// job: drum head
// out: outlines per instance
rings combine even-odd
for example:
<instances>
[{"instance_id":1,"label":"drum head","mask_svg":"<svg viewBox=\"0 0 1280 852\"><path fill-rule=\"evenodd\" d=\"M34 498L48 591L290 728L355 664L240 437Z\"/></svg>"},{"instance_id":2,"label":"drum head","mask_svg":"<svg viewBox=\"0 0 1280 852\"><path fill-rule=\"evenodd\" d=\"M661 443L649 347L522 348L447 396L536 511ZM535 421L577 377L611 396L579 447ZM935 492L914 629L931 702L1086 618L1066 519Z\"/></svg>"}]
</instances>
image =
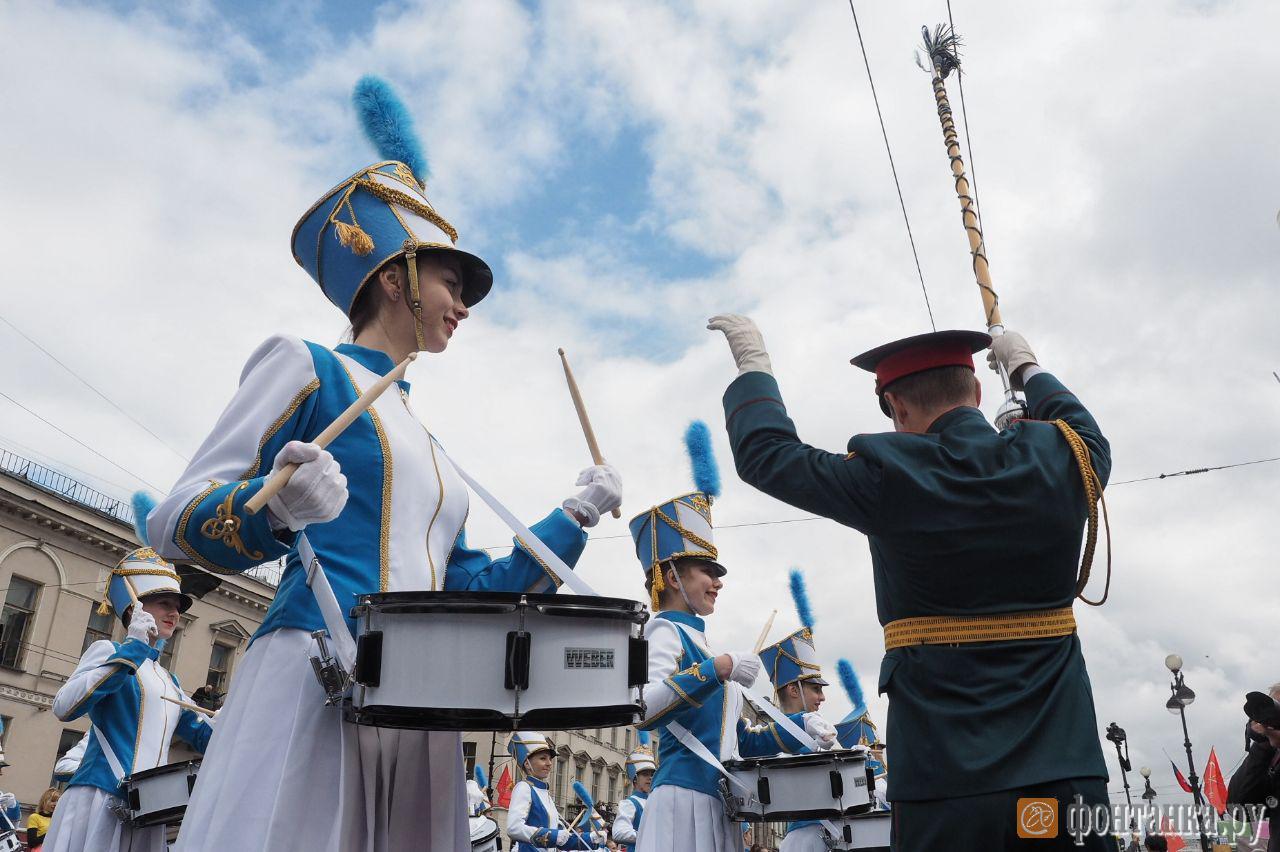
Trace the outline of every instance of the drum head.
<instances>
[{"instance_id":1,"label":"drum head","mask_svg":"<svg viewBox=\"0 0 1280 852\"><path fill-rule=\"evenodd\" d=\"M483 816L469 818L470 841L473 849L485 849L486 845L497 838L499 833L498 825L493 819Z\"/></svg>"}]
</instances>

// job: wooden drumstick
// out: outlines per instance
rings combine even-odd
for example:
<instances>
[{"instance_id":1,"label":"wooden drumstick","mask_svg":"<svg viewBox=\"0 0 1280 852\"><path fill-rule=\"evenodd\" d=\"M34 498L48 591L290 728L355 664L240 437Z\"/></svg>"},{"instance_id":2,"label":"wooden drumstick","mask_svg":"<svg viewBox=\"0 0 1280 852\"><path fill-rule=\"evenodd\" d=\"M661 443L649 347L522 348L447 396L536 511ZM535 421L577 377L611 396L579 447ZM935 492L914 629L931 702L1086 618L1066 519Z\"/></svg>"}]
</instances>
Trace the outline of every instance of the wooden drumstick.
<instances>
[{"instance_id":1,"label":"wooden drumstick","mask_svg":"<svg viewBox=\"0 0 1280 852\"><path fill-rule=\"evenodd\" d=\"M371 386L314 439L313 443L323 449L369 408L387 388L403 377L407 368L416 358L418 353L412 351L401 363ZM291 462L273 473L258 492L246 502L244 508L250 514L255 514L286 485L299 465Z\"/></svg>"},{"instance_id":2,"label":"wooden drumstick","mask_svg":"<svg viewBox=\"0 0 1280 852\"><path fill-rule=\"evenodd\" d=\"M160 696L165 700L178 705L183 708L206 716L212 718L214 714L214 711L186 701L173 698L167 695Z\"/></svg>"},{"instance_id":3,"label":"wooden drumstick","mask_svg":"<svg viewBox=\"0 0 1280 852\"><path fill-rule=\"evenodd\" d=\"M778 611L777 609L774 609L768 619L763 629L760 634L755 647L755 653L758 655L763 648L768 634L773 624Z\"/></svg>"},{"instance_id":4,"label":"wooden drumstick","mask_svg":"<svg viewBox=\"0 0 1280 852\"><path fill-rule=\"evenodd\" d=\"M558 353L561 359L568 387L594 464L599 465L605 464L595 436L582 397L563 348L559 348ZM614 518L620 518L620 509L614 508L611 513Z\"/></svg>"}]
</instances>

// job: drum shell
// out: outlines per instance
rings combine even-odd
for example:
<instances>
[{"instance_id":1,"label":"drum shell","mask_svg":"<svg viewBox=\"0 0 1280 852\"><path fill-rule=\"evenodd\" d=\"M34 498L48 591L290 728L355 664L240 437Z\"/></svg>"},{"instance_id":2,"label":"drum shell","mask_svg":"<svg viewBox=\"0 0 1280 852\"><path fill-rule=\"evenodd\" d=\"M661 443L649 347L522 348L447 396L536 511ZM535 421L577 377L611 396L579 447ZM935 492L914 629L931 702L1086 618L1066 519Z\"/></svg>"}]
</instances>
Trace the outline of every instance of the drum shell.
<instances>
[{"instance_id":1,"label":"drum shell","mask_svg":"<svg viewBox=\"0 0 1280 852\"><path fill-rule=\"evenodd\" d=\"M200 765L200 760L190 760L158 767L140 772L125 778L122 783L126 802L130 812L130 824L135 827L181 823Z\"/></svg>"},{"instance_id":2,"label":"drum shell","mask_svg":"<svg viewBox=\"0 0 1280 852\"><path fill-rule=\"evenodd\" d=\"M858 852L888 852L890 847L892 820L892 811L873 811L850 819L837 822L836 826L839 831L830 847L834 850L858 850ZM845 836L844 830L847 825L849 829L848 840Z\"/></svg>"},{"instance_id":3,"label":"drum shell","mask_svg":"<svg viewBox=\"0 0 1280 852\"><path fill-rule=\"evenodd\" d=\"M16 831L6 831L0 832L0 852L22 852L24 847L20 838Z\"/></svg>"},{"instance_id":4,"label":"drum shell","mask_svg":"<svg viewBox=\"0 0 1280 852\"><path fill-rule=\"evenodd\" d=\"M729 803L730 818L749 822L796 821L819 819L840 819L868 811L871 807L865 748L727 761L725 769L754 794L745 800L737 787L730 788Z\"/></svg>"},{"instance_id":5,"label":"drum shell","mask_svg":"<svg viewBox=\"0 0 1280 852\"><path fill-rule=\"evenodd\" d=\"M499 829L497 824L493 819L483 816L477 816L469 819L470 826L471 848L472 852L497 852L499 839Z\"/></svg>"},{"instance_id":6,"label":"drum shell","mask_svg":"<svg viewBox=\"0 0 1280 852\"><path fill-rule=\"evenodd\" d=\"M563 595L525 595L509 593L403 592L364 596L351 614L357 619L358 652L354 686L346 717L357 724L435 730L515 730L521 727L554 730L634 724L641 713L637 684L647 680L647 648L640 629L648 615L640 603L617 599Z\"/></svg>"}]
</instances>

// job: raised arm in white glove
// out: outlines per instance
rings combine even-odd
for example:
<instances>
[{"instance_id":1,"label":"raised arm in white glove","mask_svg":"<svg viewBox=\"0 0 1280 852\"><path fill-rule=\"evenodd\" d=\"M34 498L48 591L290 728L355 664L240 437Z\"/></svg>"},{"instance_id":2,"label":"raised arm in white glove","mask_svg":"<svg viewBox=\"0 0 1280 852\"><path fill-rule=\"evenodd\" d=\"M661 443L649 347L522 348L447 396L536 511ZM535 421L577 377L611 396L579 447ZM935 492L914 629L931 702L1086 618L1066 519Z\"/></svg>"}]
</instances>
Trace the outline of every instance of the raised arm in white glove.
<instances>
[{"instance_id":1,"label":"raised arm in white glove","mask_svg":"<svg viewBox=\"0 0 1280 852\"><path fill-rule=\"evenodd\" d=\"M127 638L136 639L148 645L154 637L158 635L158 628L154 616L142 609L140 605L135 605L131 614L130 622L127 631Z\"/></svg>"},{"instance_id":2,"label":"raised arm in white glove","mask_svg":"<svg viewBox=\"0 0 1280 852\"><path fill-rule=\"evenodd\" d=\"M603 830L595 830L590 833L589 838L591 842L596 844L603 849L608 839L608 833Z\"/></svg>"},{"instance_id":3,"label":"raised arm in white glove","mask_svg":"<svg viewBox=\"0 0 1280 852\"><path fill-rule=\"evenodd\" d=\"M804 729L817 743L818 748L823 750L832 749L838 746L837 733L836 728L828 721L815 712L809 712L804 715Z\"/></svg>"},{"instance_id":4,"label":"raised arm in white glove","mask_svg":"<svg viewBox=\"0 0 1280 852\"><path fill-rule=\"evenodd\" d=\"M346 476L342 474L338 463L329 452L312 443L289 441L277 454L273 463L273 472L290 463L299 464L289 481L267 504L269 512L282 525L297 533L310 524L327 522L337 517L346 504L348 497Z\"/></svg>"},{"instance_id":5,"label":"raised arm in white glove","mask_svg":"<svg viewBox=\"0 0 1280 852\"><path fill-rule=\"evenodd\" d=\"M772 374L771 361L766 349L762 335L753 320L746 316L734 314L725 314L712 317L706 326L710 330L723 332L739 370L739 375L755 371Z\"/></svg>"},{"instance_id":6,"label":"raised arm in white glove","mask_svg":"<svg viewBox=\"0 0 1280 852\"><path fill-rule=\"evenodd\" d=\"M583 527L591 527L597 524L601 515L620 507L622 494L622 485L620 475L613 466L605 464L585 468L580 474L575 484L586 487L575 496L567 498L563 504L564 510L574 516Z\"/></svg>"},{"instance_id":7,"label":"raised arm in white glove","mask_svg":"<svg viewBox=\"0 0 1280 852\"><path fill-rule=\"evenodd\" d=\"M1022 390L1025 378L1023 368L1039 364L1026 339L1019 333L1007 330L1002 334L994 337L987 357L988 363L992 370L998 371L998 365L1003 366L1010 380L1011 387L1015 390Z\"/></svg>"},{"instance_id":8,"label":"raised arm in white glove","mask_svg":"<svg viewBox=\"0 0 1280 852\"><path fill-rule=\"evenodd\" d=\"M727 655L732 659L732 667L728 678L744 687L751 687L756 680L762 667L762 662L757 654L746 652L731 652Z\"/></svg>"}]
</instances>

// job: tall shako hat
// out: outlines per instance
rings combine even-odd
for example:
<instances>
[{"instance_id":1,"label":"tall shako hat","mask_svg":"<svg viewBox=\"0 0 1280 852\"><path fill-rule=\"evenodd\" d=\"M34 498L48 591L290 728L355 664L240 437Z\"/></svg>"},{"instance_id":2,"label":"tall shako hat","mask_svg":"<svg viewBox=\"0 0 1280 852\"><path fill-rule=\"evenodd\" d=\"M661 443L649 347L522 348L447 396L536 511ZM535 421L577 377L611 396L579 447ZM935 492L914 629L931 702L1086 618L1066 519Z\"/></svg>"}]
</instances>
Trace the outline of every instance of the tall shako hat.
<instances>
[{"instance_id":1,"label":"tall shako hat","mask_svg":"<svg viewBox=\"0 0 1280 852\"><path fill-rule=\"evenodd\" d=\"M759 655L763 665L776 691L793 682L808 680L825 687L829 683L823 679L813 636L814 621L802 573L798 568L790 571L790 589L802 627L780 641L761 650Z\"/></svg>"},{"instance_id":2,"label":"tall shako hat","mask_svg":"<svg viewBox=\"0 0 1280 852\"><path fill-rule=\"evenodd\" d=\"M843 720L836 724L837 738L841 745L847 749L859 745L870 746L879 742L876 725L872 722L860 683L850 662L844 658L837 661L837 670L842 684L852 705L852 709Z\"/></svg>"},{"instance_id":3,"label":"tall shako hat","mask_svg":"<svg viewBox=\"0 0 1280 852\"><path fill-rule=\"evenodd\" d=\"M881 410L889 417L890 413L883 394L893 382L911 375L942 367L962 366L974 371L973 354L991 346L992 337L986 333L966 330L946 330L907 337L872 349L851 359L852 364L876 375L875 391L879 397Z\"/></svg>"},{"instance_id":4,"label":"tall shako hat","mask_svg":"<svg viewBox=\"0 0 1280 852\"><path fill-rule=\"evenodd\" d=\"M508 752L516 759L517 765L523 768L528 758L542 751L554 751L553 746L543 733L535 731L519 731L513 733L508 744Z\"/></svg>"},{"instance_id":5,"label":"tall shako hat","mask_svg":"<svg viewBox=\"0 0 1280 852\"><path fill-rule=\"evenodd\" d=\"M638 742L637 746L628 757L625 768L629 780L634 783L637 774L642 771L649 770L656 771L657 766L656 761L651 745L651 737L648 731L640 730L638 734Z\"/></svg>"},{"instance_id":6,"label":"tall shako hat","mask_svg":"<svg viewBox=\"0 0 1280 852\"><path fill-rule=\"evenodd\" d=\"M711 443L710 430L701 420L690 423L683 439L691 462L696 491L676 497L637 515L628 524L635 544L637 556L647 577L652 576L652 608L658 610L660 593L665 587L661 565L685 557L695 557L711 562L722 576L728 571L718 563L718 549L714 546L711 506L720 491L720 478Z\"/></svg>"},{"instance_id":7,"label":"tall shako hat","mask_svg":"<svg viewBox=\"0 0 1280 852\"><path fill-rule=\"evenodd\" d=\"M430 252L449 253L460 261L464 304L470 307L485 297L493 284L492 270L481 258L457 248L458 232L430 203L426 195L427 163L407 109L384 80L367 75L359 81L352 96L365 132L384 160L362 169L326 193L299 220L291 237L293 257L321 287L327 298L348 316L361 290L381 267L400 256L406 260L409 279L409 305L420 315L421 308L416 256Z\"/></svg>"},{"instance_id":8,"label":"tall shako hat","mask_svg":"<svg viewBox=\"0 0 1280 852\"><path fill-rule=\"evenodd\" d=\"M97 611L102 616L112 609L120 619L133 604L127 584L131 585L135 594L139 599L158 594L176 594L179 598L179 610L184 613L192 604L192 598L182 591L177 569L149 546L146 524L146 517L156 505L154 500L144 491L134 493L133 502L135 532L143 546L126 554L111 572Z\"/></svg>"}]
</instances>

